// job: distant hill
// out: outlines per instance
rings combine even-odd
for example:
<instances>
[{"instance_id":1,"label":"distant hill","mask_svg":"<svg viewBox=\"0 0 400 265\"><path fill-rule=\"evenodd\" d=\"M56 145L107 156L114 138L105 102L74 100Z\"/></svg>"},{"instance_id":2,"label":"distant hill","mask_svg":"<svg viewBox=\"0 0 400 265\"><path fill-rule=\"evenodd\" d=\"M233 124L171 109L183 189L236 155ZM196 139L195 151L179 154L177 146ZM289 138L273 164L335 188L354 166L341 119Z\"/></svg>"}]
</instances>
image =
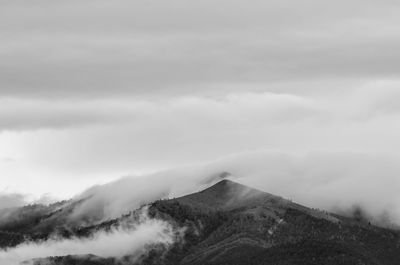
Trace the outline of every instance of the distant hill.
<instances>
[{"instance_id":1,"label":"distant hill","mask_svg":"<svg viewBox=\"0 0 400 265\"><path fill-rule=\"evenodd\" d=\"M186 227L183 239L167 249L154 246L150 252L142 256L136 264L150 265L161 264L170 265L174 264L191 265L231 265L272 264L277 265L302 264L340 264L391 265L400 264L400 231L375 226L366 221L337 215L303 206L277 196L254 189L225 179L202 191L178 198L156 201L149 205L148 211L151 218L166 220L175 227ZM55 265L78 264L115 265L120 264L118 260L89 256L67 256L39 259L35 261L34 265ZM132 217L135 213L99 224L87 227L71 228L65 233L68 238L71 234L85 237L96 231L109 229ZM61 224L62 215L72 206L66 202L65 206L59 205L60 209L47 213L48 217L36 219L34 228L46 234L44 230L38 229L44 226L50 231L49 224ZM29 234L30 230L22 225L17 229L3 224L0 228L0 233L17 233L20 228L22 233ZM18 239L7 243L14 246Z\"/></svg>"}]
</instances>

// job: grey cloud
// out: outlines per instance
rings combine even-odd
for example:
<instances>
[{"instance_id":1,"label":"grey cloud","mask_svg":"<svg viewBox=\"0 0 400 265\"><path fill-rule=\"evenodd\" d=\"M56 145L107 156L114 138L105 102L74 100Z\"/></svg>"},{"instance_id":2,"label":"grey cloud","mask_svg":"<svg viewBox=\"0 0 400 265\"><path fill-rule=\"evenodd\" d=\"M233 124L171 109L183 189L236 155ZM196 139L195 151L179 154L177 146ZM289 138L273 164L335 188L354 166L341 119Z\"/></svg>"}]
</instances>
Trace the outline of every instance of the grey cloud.
<instances>
[{"instance_id":1,"label":"grey cloud","mask_svg":"<svg viewBox=\"0 0 400 265\"><path fill-rule=\"evenodd\" d=\"M392 120L397 113L372 115L375 111L374 102L380 101L376 94L388 99L393 98L392 92L381 93L383 88L379 87L374 90L364 90L344 94L332 95L301 96L289 94L265 93L233 93L218 97L185 96L148 100L130 99L90 100L75 101L17 100L0 106L1 130L8 130L1 142L4 151L26 158L15 162L13 167L4 164L4 173L17 174L22 180L35 173L37 177L63 175L67 179L79 179L82 174L87 174L97 179L96 175L109 178L122 173L152 171L188 163L211 160L223 155L250 150L268 149L289 151L298 150L351 150L395 153L398 146L397 136L400 128ZM54 177L48 177L47 181L60 186ZM22 134L15 133L16 130L25 130ZM30 170L34 166L36 170Z\"/></svg>"},{"instance_id":2,"label":"grey cloud","mask_svg":"<svg viewBox=\"0 0 400 265\"><path fill-rule=\"evenodd\" d=\"M0 130L22 130L62 128L73 128L91 125L119 124L119 126L130 125L134 128L141 128L158 126L168 120L178 126L178 123L194 119L198 122L221 122L225 124L246 123L253 123L248 117L256 115L261 119L276 123L303 117L314 116L316 111L311 100L299 96L268 93L258 94L246 93L238 95L232 94L221 98L189 97L170 98L162 100L127 100L123 99L115 100L86 100L76 101L66 100L62 101L40 100L34 100L0 99ZM240 118L242 121L234 120L229 115L233 112L237 112L235 119Z\"/></svg>"},{"instance_id":3,"label":"grey cloud","mask_svg":"<svg viewBox=\"0 0 400 265\"><path fill-rule=\"evenodd\" d=\"M22 2L12 3L4 0L0 22L2 32L6 32L0 44L0 95L34 97L97 97L129 95L134 96L152 94L186 94L197 93L192 85L201 86L202 92L214 93L210 86L221 83L261 83L282 82L286 80L314 80L361 79L366 80L393 77L398 78L399 60L397 50L400 39L394 26L398 23L399 4L392 1L377 2L373 1L337 1L330 3L320 3L316 1L255 1L252 5L242 1L218 1L218 4L208 1L196 2L176 1L144 3L137 1L75 1L54 4L44 0L35 6ZM307 86L296 90L308 90Z\"/></svg>"},{"instance_id":4,"label":"grey cloud","mask_svg":"<svg viewBox=\"0 0 400 265\"><path fill-rule=\"evenodd\" d=\"M107 123L115 123L127 121L129 117L131 118L135 117L136 105L141 105L141 101L137 101L130 104L121 102L98 100L93 101L65 100L31 100L6 98L0 100L0 131L5 130L25 130L53 128L70 128Z\"/></svg>"},{"instance_id":5,"label":"grey cloud","mask_svg":"<svg viewBox=\"0 0 400 265\"><path fill-rule=\"evenodd\" d=\"M396 100L399 96L396 89L399 81L388 81L384 82L372 82L350 89L344 97L312 95L303 95L260 92L260 85L252 85L257 92L228 92L219 96L209 97L196 95L186 96L153 97L153 99L125 98L65 100L0 98L0 131L27 130L61 128L77 128L90 126L105 127L112 125L116 128L124 128L128 130L139 130L161 128L169 122L169 130L175 129L180 130L183 123L191 124L201 132L204 126L212 126L215 133L219 130L243 130L256 127L261 128L289 124L307 124L311 123L332 125L336 122L345 122L353 123L366 118L374 120L377 114L384 116L397 113ZM236 83L236 87L243 86Z\"/></svg>"},{"instance_id":6,"label":"grey cloud","mask_svg":"<svg viewBox=\"0 0 400 265\"><path fill-rule=\"evenodd\" d=\"M220 83L264 83L266 88L271 82L282 82L288 79L294 80L315 79L331 80L340 79L361 79L365 80L391 78L398 78L399 60L396 52L400 39L383 39L379 42L371 44L368 40L359 40L333 45L323 40L310 39L300 42L294 37L285 37L273 40L260 38L258 33L223 37L199 36L187 39L187 37L167 40L150 38L137 44L126 45L136 41L135 36L130 39L120 38L118 42L104 45L102 38L92 41L103 44L79 43L85 42L85 38L76 37L76 41L66 48L62 41L51 46L44 44L43 48L37 47L32 55L9 54L4 56L1 65L2 94L12 96L47 97L96 97L130 95L142 96L156 92L163 94L183 94L198 93L192 89L194 83L205 92L212 93L211 86ZM54 58L47 59L49 50L55 50Z\"/></svg>"},{"instance_id":7,"label":"grey cloud","mask_svg":"<svg viewBox=\"0 0 400 265\"><path fill-rule=\"evenodd\" d=\"M400 107L398 103L400 100L400 91L399 93L400 83L396 80L388 80L374 83L369 86L364 88L365 90L370 92L370 99L366 106L369 110L369 112L372 116L376 115L380 116L395 115L400 113Z\"/></svg>"}]
</instances>

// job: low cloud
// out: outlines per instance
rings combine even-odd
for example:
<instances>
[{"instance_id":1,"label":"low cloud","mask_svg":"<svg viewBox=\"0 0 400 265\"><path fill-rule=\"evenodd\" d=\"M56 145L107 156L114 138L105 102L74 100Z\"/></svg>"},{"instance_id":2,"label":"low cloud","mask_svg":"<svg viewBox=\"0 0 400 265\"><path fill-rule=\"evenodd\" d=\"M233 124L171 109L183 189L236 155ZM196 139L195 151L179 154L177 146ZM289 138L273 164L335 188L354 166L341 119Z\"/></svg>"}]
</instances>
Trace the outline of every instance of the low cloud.
<instances>
[{"instance_id":1,"label":"low cloud","mask_svg":"<svg viewBox=\"0 0 400 265\"><path fill-rule=\"evenodd\" d=\"M176 169L157 173L150 175L131 177L125 177L109 183L92 187L83 192L74 198L76 200L84 200L74 210L70 217L71 222L91 224L109 219L116 218L145 204L147 204L159 199L171 198L198 191L209 186L219 180L219 174L212 173L205 175L199 172L191 169Z\"/></svg>"},{"instance_id":2,"label":"low cloud","mask_svg":"<svg viewBox=\"0 0 400 265\"><path fill-rule=\"evenodd\" d=\"M223 172L230 172L233 180L264 191L288 198L311 207L324 209L337 212L349 212L355 207L362 207L366 214L378 221L385 219L385 223L400 224L400 196L398 192L400 185L398 177L400 173L400 168L395 158L383 155L362 153L343 153L318 152L302 154L271 152L249 152L225 157L211 163L193 166L162 172L148 176L126 178L87 190L79 196L89 198L75 212L71 217L86 220L91 216L96 220L116 217L143 203L147 203L160 198L176 197L200 190L220 180L218 173Z\"/></svg>"},{"instance_id":3,"label":"low cloud","mask_svg":"<svg viewBox=\"0 0 400 265\"><path fill-rule=\"evenodd\" d=\"M33 242L24 243L12 248L4 250L0 250L0 264L16 265L23 261L28 261L36 258L40 258L52 256L79 255L91 254L102 257L111 257L120 258L128 256L130 261L134 260L145 254L153 246L161 244L166 247L174 243L180 232L176 230L168 223L164 221L156 219L151 219L147 216L147 212L144 210L137 221L126 226L121 226L118 228L114 228L107 232L103 231L97 232L88 238L52 239L37 243Z\"/></svg>"}]
</instances>

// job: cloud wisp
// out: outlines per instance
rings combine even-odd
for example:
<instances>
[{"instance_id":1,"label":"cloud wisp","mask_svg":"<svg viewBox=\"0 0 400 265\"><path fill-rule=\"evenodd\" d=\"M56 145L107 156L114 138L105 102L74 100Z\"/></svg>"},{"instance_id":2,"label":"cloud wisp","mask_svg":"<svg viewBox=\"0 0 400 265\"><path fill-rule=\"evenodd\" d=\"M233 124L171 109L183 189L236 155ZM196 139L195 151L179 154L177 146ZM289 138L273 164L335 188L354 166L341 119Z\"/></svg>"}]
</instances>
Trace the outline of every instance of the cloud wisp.
<instances>
[{"instance_id":1,"label":"cloud wisp","mask_svg":"<svg viewBox=\"0 0 400 265\"><path fill-rule=\"evenodd\" d=\"M143 255L149 250L156 245L161 245L167 248L170 245L174 243L180 233L168 223L165 221L148 218L145 208L136 223L130 223L129 226L122 226L113 228L109 231L98 231L88 238L51 239L40 242L29 242L23 243L13 248L0 250L0 264L18 265L23 261L28 261L37 258L53 256L80 255L86 255L90 254L105 258L110 257L120 259L129 255L129 261L133 261Z\"/></svg>"}]
</instances>

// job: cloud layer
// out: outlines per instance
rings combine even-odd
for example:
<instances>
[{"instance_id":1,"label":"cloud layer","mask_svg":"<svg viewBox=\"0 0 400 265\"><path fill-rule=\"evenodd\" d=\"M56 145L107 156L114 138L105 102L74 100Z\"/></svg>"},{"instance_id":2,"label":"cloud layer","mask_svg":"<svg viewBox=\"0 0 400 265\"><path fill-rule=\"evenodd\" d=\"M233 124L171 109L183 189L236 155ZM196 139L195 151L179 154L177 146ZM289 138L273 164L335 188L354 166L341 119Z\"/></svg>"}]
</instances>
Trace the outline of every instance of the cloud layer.
<instances>
[{"instance_id":1,"label":"cloud layer","mask_svg":"<svg viewBox=\"0 0 400 265\"><path fill-rule=\"evenodd\" d=\"M152 94L189 94L198 93L198 88L213 93L212 84L268 82L275 81L314 79L329 81L340 79L369 80L373 79L398 78L399 58L397 50L400 40L396 27L399 22L398 13L400 6L396 1L363 1L357 0L323 3L314 0L288 1L255 1L250 4L242 0L229 1L225 0L196 2L179 0L165 2L145 3L138 1L71 1L62 4L41 0L35 6L21 2L2 1L0 29L4 33L0 47L0 65L1 95L22 97L81 98Z\"/></svg>"},{"instance_id":2,"label":"cloud layer","mask_svg":"<svg viewBox=\"0 0 400 265\"><path fill-rule=\"evenodd\" d=\"M292 153L309 151L338 152L381 153L394 158L398 156L399 144L397 140L400 128L396 121L400 114L396 103L400 98L397 87L399 83L395 81L381 81L368 83L342 94L331 93L297 94L262 92L230 93L216 97L196 96L182 96L146 99L133 98L61 101L22 99L3 99L0 108L0 137L0 155L4 157L0 164L5 181L3 185L19 192L36 194L52 192L68 198L86 186L105 182L123 175L141 174L179 166L213 160L227 155L249 151L266 150ZM34 189L26 191L23 185L28 185Z\"/></svg>"}]
</instances>

